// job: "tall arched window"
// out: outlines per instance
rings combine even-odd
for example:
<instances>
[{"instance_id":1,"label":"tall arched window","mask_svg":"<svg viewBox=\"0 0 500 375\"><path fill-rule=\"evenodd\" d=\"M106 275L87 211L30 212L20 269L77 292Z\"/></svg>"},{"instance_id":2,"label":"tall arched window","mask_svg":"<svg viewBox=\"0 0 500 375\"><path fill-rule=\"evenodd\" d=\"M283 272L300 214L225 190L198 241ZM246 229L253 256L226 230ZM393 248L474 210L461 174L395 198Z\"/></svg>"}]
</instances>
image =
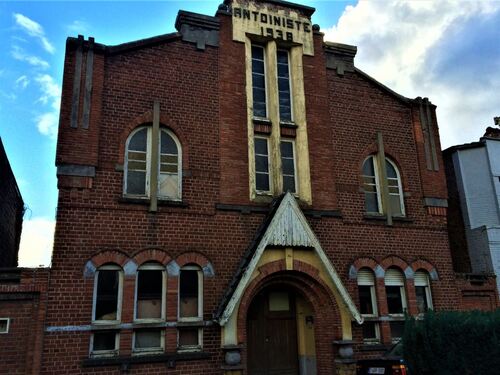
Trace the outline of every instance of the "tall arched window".
<instances>
[{"instance_id":1,"label":"tall arched window","mask_svg":"<svg viewBox=\"0 0 500 375\"><path fill-rule=\"evenodd\" d=\"M362 169L362 176L365 195L365 208L366 212L383 214L387 211L387 207L384 207L384 200L382 196L383 189L383 185L387 183L388 196L385 200L390 207L393 216L404 216L405 212L400 173L394 162L387 158L385 160L385 165L387 176L387 181L382 181L382 174L375 155L372 155L365 159Z\"/></svg>"},{"instance_id":2,"label":"tall arched window","mask_svg":"<svg viewBox=\"0 0 500 375\"><path fill-rule=\"evenodd\" d=\"M433 308L431 292L430 287L429 276L427 272L423 270L418 270L415 274L414 280L416 296L417 307L418 313L425 313L429 309Z\"/></svg>"},{"instance_id":3,"label":"tall arched window","mask_svg":"<svg viewBox=\"0 0 500 375\"><path fill-rule=\"evenodd\" d=\"M387 302L388 312L391 319L390 324L392 340L397 341L402 337L404 329L404 313L407 309L407 305L405 289L405 279L403 274L399 269L393 268L386 269L385 278L385 286Z\"/></svg>"},{"instance_id":4,"label":"tall arched window","mask_svg":"<svg viewBox=\"0 0 500 375\"><path fill-rule=\"evenodd\" d=\"M179 284L179 299L178 318L179 322L191 322L190 326L178 327L178 350L183 351L196 351L202 349L203 337L203 331L202 327L203 315L203 273L200 267L196 265L186 265L180 269Z\"/></svg>"},{"instance_id":5,"label":"tall arched window","mask_svg":"<svg viewBox=\"0 0 500 375\"><path fill-rule=\"evenodd\" d=\"M122 290L123 288L123 274L122 270L119 266L112 264L107 264L99 268L96 272L94 286L94 299L92 315L92 322L97 325L100 324L105 325L111 329L102 330L98 330L92 333L90 351L92 356L100 356L117 355L119 347L119 330L113 330L113 325L118 325L121 320Z\"/></svg>"},{"instance_id":6,"label":"tall arched window","mask_svg":"<svg viewBox=\"0 0 500 375\"><path fill-rule=\"evenodd\" d=\"M158 166L157 181L151 181L152 155L152 134L153 130L151 126L145 126L137 129L132 132L129 137L126 144L125 169L124 189L125 195L135 197L149 197L151 184L156 183L158 188L157 193L159 199L181 200L182 164L182 155L180 143L175 135L169 130L165 128L160 128L160 135L158 138Z\"/></svg>"},{"instance_id":7,"label":"tall arched window","mask_svg":"<svg viewBox=\"0 0 500 375\"><path fill-rule=\"evenodd\" d=\"M376 300L375 281L373 271L367 268L363 268L358 271L357 279L360 308L360 312L365 321L363 324L363 339L367 342L380 342L380 331L378 322L374 320L378 316L377 299Z\"/></svg>"}]
</instances>

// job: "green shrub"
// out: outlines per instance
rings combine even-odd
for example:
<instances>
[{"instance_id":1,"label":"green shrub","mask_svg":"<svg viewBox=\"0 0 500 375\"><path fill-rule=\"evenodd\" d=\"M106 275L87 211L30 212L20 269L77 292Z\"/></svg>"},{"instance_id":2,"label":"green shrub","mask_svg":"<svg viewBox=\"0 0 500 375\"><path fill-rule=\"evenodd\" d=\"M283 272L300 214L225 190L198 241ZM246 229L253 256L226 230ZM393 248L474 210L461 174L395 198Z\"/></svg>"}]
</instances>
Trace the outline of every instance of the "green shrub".
<instances>
[{"instance_id":1,"label":"green shrub","mask_svg":"<svg viewBox=\"0 0 500 375\"><path fill-rule=\"evenodd\" d=\"M403 349L404 357L412 374L419 375L446 375L469 374L473 375L492 374L500 374L500 310L493 312L472 311L468 312L427 312L422 319L408 318L405 324L405 330L403 338Z\"/></svg>"}]
</instances>

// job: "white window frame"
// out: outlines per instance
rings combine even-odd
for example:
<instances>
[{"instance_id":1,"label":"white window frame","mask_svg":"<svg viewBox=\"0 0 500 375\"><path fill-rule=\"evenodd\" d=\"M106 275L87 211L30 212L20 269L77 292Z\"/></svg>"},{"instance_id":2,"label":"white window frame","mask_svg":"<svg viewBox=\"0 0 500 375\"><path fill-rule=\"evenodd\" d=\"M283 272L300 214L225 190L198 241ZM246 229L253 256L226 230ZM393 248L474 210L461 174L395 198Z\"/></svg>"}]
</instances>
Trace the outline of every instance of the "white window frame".
<instances>
[{"instance_id":1,"label":"white window frame","mask_svg":"<svg viewBox=\"0 0 500 375\"><path fill-rule=\"evenodd\" d=\"M378 318L378 312L377 299L375 287L375 276L372 270L365 267L358 270L357 286L370 286L370 291L371 301L373 314L360 314L365 318ZM363 337L363 341L366 343L379 343L381 338L380 333L380 326L378 321L368 320L365 322L373 322L375 330L375 338L367 338L369 339ZM370 272L371 276L370 282L359 281L359 273L360 271Z\"/></svg>"},{"instance_id":2,"label":"white window frame","mask_svg":"<svg viewBox=\"0 0 500 375\"><path fill-rule=\"evenodd\" d=\"M425 294L427 305L428 310L429 310L433 309L433 305L431 289L430 284L430 278L428 272L425 270L420 269L415 272L414 280L414 284L415 288L418 287L424 287L425 289ZM423 284L417 282L417 274L420 274L419 273L424 275L427 283ZM418 314L422 314L424 313L420 313Z\"/></svg>"},{"instance_id":3,"label":"white window frame","mask_svg":"<svg viewBox=\"0 0 500 375\"><path fill-rule=\"evenodd\" d=\"M280 106L279 101L279 88L278 71L278 67L276 67L277 76L276 77L276 82L278 90L278 110L279 114L280 122L288 123L289 122L294 122L293 89L292 83L291 64L290 51L288 50L279 48L276 52L286 52L288 61L288 77L290 97L290 120L282 120L281 117L281 113L279 109ZM277 64L278 66L278 61Z\"/></svg>"},{"instance_id":4,"label":"white window frame","mask_svg":"<svg viewBox=\"0 0 500 375\"><path fill-rule=\"evenodd\" d=\"M377 161L378 155L370 155L363 161L362 167L364 167L365 163L369 161L372 163L373 168L375 175L375 185L377 198L378 212L367 211L368 214L383 214L388 211L386 206L384 208L381 195L381 175L379 165ZM396 172L398 185L399 197L399 201L401 210L401 214L396 216L404 217L406 216L401 176L399 169L394 162L390 159L386 157L385 160L393 167ZM372 176L362 174L362 177L367 177L372 178ZM389 179L393 180L394 178L387 177L387 183L388 185ZM389 196L396 195L389 192ZM390 206L390 200L386 203ZM363 179L363 189L365 184Z\"/></svg>"},{"instance_id":5,"label":"white window frame","mask_svg":"<svg viewBox=\"0 0 500 375\"><path fill-rule=\"evenodd\" d=\"M151 183L151 172L152 132L152 128L151 124L146 126L141 126L133 130L128 137L125 146L124 171L123 194L126 197L144 199L150 199ZM127 192L128 164L129 142L135 134L143 129L147 129L146 138L146 167L145 190L145 195L135 194L131 194ZM171 130L161 126L158 141L158 180L161 173L161 132L166 132L174 141L177 147L178 155L178 169L177 173L178 179L178 196L176 197L160 196L160 190L158 185L158 199L162 200L181 201L182 199L182 147L177 137ZM159 180L155 182L159 185Z\"/></svg>"},{"instance_id":6,"label":"white window frame","mask_svg":"<svg viewBox=\"0 0 500 375\"><path fill-rule=\"evenodd\" d=\"M105 357L113 357L118 355L119 353L120 336L120 332L118 331L115 332L115 349L111 350L93 350L94 342L94 337L95 333L97 333L100 331L96 331L91 334L89 353L90 358Z\"/></svg>"},{"instance_id":7,"label":"white window frame","mask_svg":"<svg viewBox=\"0 0 500 375\"><path fill-rule=\"evenodd\" d=\"M196 322L203 321L203 278L203 272L201 267L193 265L189 265L181 268L179 272L178 294L177 307L178 322ZM198 277L198 317L180 317L180 289L181 285L180 274L184 270L196 270Z\"/></svg>"},{"instance_id":8,"label":"white window frame","mask_svg":"<svg viewBox=\"0 0 500 375\"><path fill-rule=\"evenodd\" d=\"M136 337L137 331L141 331L140 329L136 330L135 329L133 333L132 344L132 354L135 355L143 355L156 354L163 353L165 350L165 330L161 328L157 328L157 329L160 333L160 347L137 348L135 346ZM149 329L153 331L153 328Z\"/></svg>"},{"instance_id":9,"label":"white window frame","mask_svg":"<svg viewBox=\"0 0 500 375\"><path fill-rule=\"evenodd\" d=\"M264 74L265 93L266 117L255 116L254 111L253 91L254 87L253 82L253 56L252 52L250 57L251 61L251 70L252 92L252 118L259 119L269 119L269 99L268 88L267 65L267 52L265 46L260 45L252 43L250 49L251 52L253 47L261 48L263 51L263 61L264 71L263 76Z\"/></svg>"},{"instance_id":10,"label":"white window frame","mask_svg":"<svg viewBox=\"0 0 500 375\"><path fill-rule=\"evenodd\" d=\"M257 194L262 195L271 195L273 191L273 174L271 156L270 142L270 138L265 136L260 136L254 135L254 145L253 149L254 155L254 168L255 182L254 187ZM268 156L267 154L268 167L269 189L269 191L257 189L257 174L259 174L256 167L257 165L256 160L256 156L261 154L256 154L255 149L255 139L261 139L266 140Z\"/></svg>"},{"instance_id":11,"label":"white window frame","mask_svg":"<svg viewBox=\"0 0 500 375\"><path fill-rule=\"evenodd\" d=\"M369 155L364 161L362 165L362 171L363 173L364 166L366 162L370 162L372 164L374 172L374 176L370 176L363 174L362 175L362 177L374 178L375 182L375 185L377 201L378 210L377 212L373 211L367 211L367 213L371 214L375 213L376 214L381 214L384 212L383 211L380 188L380 177L379 168L378 164L375 159L375 155ZM363 189L365 185L364 179L363 182Z\"/></svg>"},{"instance_id":12,"label":"white window frame","mask_svg":"<svg viewBox=\"0 0 500 375\"><path fill-rule=\"evenodd\" d=\"M402 313L388 313L388 316L398 318L404 317L405 312L408 311L407 298L405 288L405 278L404 273L400 270L396 268L393 267L386 270L386 277L389 270L394 270L394 271L399 273L401 277L402 281L398 284L394 283L387 284L387 280L385 276L384 279L384 285L385 287L390 286L398 286L400 289L401 303L403 311ZM388 302L387 300L386 303Z\"/></svg>"},{"instance_id":13,"label":"white window frame","mask_svg":"<svg viewBox=\"0 0 500 375\"><path fill-rule=\"evenodd\" d=\"M0 331L0 334L7 334L9 333L10 323L10 318L0 318L0 321L6 321L6 329L4 331Z\"/></svg>"},{"instance_id":14,"label":"white window frame","mask_svg":"<svg viewBox=\"0 0 500 375\"><path fill-rule=\"evenodd\" d=\"M165 321L166 317L166 271L164 266L158 263L147 263L142 265L137 269L135 286L134 301L134 322L140 323L155 322L161 322ZM138 301L137 297L139 282L139 271L146 271L149 270L153 270L162 271L162 282L161 305L161 318L137 318L137 313Z\"/></svg>"},{"instance_id":15,"label":"white window frame","mask_svg":"<svg viewBox=\"0 0 500 375\"><path fill-rule=\"evenodd\" d=\"M294 169L294 176L295 192L292 193L296 196L299 196L298 176L297 166L296 149L295 139L282 138L280 141L280 148L282 142L287 142L292 144L293 159ZM281 166L281 171L282 185L283 185L284 174L282 164ZM281 154L281 148L280 150L280 163L282 163L283 157ZM282 186L282 187L284 193L284 186Z\"/></svg>"},{"instance_id":16,"label":"white window frame","mask_svg":"<svg viewBox=\"0 0 500 375\"><path fill-rule=\"evenodd\" d=\"M177 352L194 352L201 351L203 348L203 329L198 327L179 327L177 330ZM181 346L180 343L180 332L181 332L183 328L192 329L197 329L198 331L198 345L191 345Z\"/></svg>"},{"instance_id":17,"label":"white window frame","mask_svg":"<svg viewBox=\"0 0 500 375\"><path fill-rule=\"evenodd\" d=\"M117 265L111 264L107 265L104 265L98 268L96 271L94 279L93 301L92 314L92 324L119 324L121 321L122 299L123 297L123 269ZM98 284L99 272L104 270L113 270L118 271L119 279L118 293L117 310L117 315L115 320L96 320L95 316L97 300L97 290Z\"/></svg>"},{"instance_id":18,"label":"white window frame","mask_svg":"<svg viewBox=\"0 0 500 375\"><path fill-rule=\"evenodd\" d=\"M402 217L406 216L405 209L403 193L401 176L400 173L399 169L394 162L390 159L386 157L386 161L390 163L396 172L398 187L400 207L401 209L401 215L396 215L398 216L402 216ZM390 178L392 180L395 178L391 178L387 177L388 181L387 182L388 184ZM395 194L391 194L389 191L389 196L393 195L397 195ZM387 203L390 204L390 202Z\"/></svg>"}]
</instances>

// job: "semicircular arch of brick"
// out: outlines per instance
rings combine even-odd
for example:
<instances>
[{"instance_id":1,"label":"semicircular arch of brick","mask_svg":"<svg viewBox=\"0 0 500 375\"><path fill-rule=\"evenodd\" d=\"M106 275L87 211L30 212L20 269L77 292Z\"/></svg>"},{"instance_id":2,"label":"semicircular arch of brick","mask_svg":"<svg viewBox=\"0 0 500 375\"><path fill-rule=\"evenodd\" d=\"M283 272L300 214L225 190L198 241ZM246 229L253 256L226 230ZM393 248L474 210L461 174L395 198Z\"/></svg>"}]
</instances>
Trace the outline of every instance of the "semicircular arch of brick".
<instances>
[{"instance_id":1,"label":"semicircular arch of brick","mask_svg":"<svg viewBox=\"0 0 500 375\"><path fill-rule=\"evenodd\" d=\"M123 252L119 250L104 250L106 251L101 251L94 254L90 259L90 260L96 268L98 268L106 264L112 263L117 265L123 268L130 259L128 255Z\"/></svg>"},{"instance_id":2,"label":"semicircular arch of brick","mask_svg":"<svg viewBox=\"0 0 500 375\"><path fill-rule=\"evenodd\" d=\"M383 269L384 273L390 268L396 268L403 272L407 279L413 279L414 271L406 261L400 257L396 255L389 255L383 259L380 263L381 268Z\"/></svg>"},{"instance_id":3,"label":"semicircular arch of brick","mask_svg":"<svg viewBox=\"0 0 500 375\"><path fill-rule=\"evenodd\" d=\"M416 272L420 270L425 270L428 274L432 281L440 279L437 271L435 267L428 261L424 259L417 259L411 263L411 267L414 272Z\"/></svg>"},{"instance_id":4,"label":"semicircular arch of brick","mask_svg":"<svg viewBox=\"0 0 500 375\"><path fill-rule=\"evenodd\" d=\"M156 262L161 264L165 266L171 261L172 257L165 251L161 249L155 248L144 249L140 250L133 255L132 258L138 266L140 266L145 263L150 262Z\"/></svg>"},{"instance_id":5,"label":"semicircular arch of brick","mask_svg":"<svg viewBox=\"0 0 500 375\"><path fill-rule=\"evenodd\" d=\"M338 322L342 321L335 296L327 285L319 276L319 270L311 265L294 259L294 270L287 270L285 260L277 260L259 267L259 275L253 279L247 287L240 301L237 320L238 322L238 334L239 340L242 330L245 331L246 319L248 309L253 299L260 291L269 286L273 279L275 284L294 284L295 286L302 285L298 290L304 292L304 297L311 305L315 313L322 305L328 305L334 313L331 316L336 318ZM315 298L311 297L318 296Z\"/></svg>"}]
</instances>

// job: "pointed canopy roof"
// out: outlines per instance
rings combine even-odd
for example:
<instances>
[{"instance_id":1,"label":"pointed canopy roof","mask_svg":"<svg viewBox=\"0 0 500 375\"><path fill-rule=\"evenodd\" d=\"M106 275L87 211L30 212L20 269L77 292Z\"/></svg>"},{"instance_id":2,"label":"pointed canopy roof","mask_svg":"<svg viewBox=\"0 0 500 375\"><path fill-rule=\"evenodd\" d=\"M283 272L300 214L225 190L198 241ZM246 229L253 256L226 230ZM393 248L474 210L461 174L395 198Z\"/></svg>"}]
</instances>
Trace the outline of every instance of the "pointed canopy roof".
<instances>
[{"instance_id":1,"label":"pointed canopy roof","mask_svg":"<svg viewBox=\"0 0 500 375\"><path fill-rule=\"evenodd\" d=\"M340 297L339 303L343 304L357 322L362 323L362 318L336 271L321 246L299 206L294 196L290 193L286 194L272 204L271 211L259 230L255 240L242 260L240 267L232 282L227 294L220 306L217 315L220 325L224 326L228 321L243 295L262 255L267 246L273 246L306 247L313 248L316 254L324 266L330 279L335 286Z\"/></svg>"}]
</instances>

